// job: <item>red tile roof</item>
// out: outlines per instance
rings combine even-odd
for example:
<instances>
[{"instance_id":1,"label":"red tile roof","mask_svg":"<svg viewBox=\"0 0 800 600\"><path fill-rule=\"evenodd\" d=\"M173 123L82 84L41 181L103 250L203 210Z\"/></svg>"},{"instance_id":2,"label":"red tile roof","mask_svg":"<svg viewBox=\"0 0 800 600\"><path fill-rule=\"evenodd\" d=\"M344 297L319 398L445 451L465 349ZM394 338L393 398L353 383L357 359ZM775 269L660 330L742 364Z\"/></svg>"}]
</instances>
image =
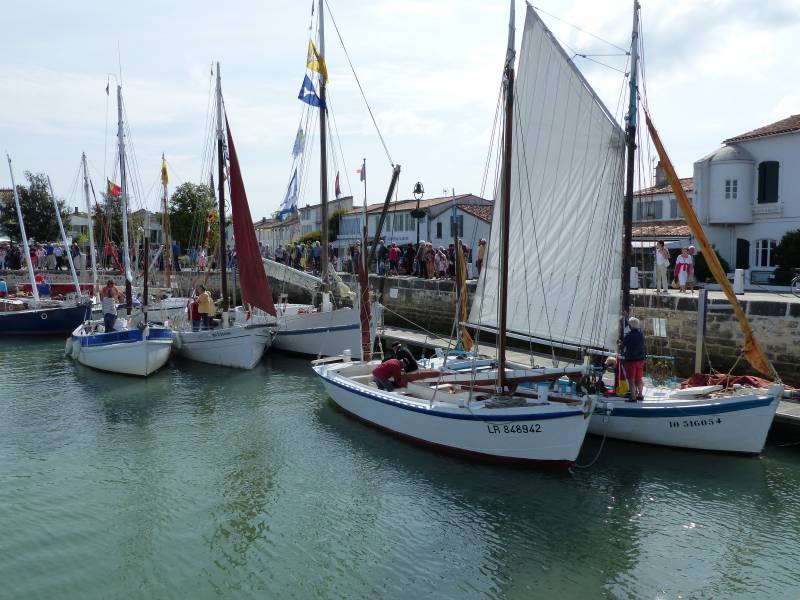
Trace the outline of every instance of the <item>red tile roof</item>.
<instances>
[{"instance_id":1,"label":"red tile roof","mask_svg":"<svg viewBox=\"0 0 800 600\"><path fill-rule=\"evenodd\" d=\"M645 196L672 192L672 187L668 184L663 186L655 186L634 192L634 196ZM687 192L693 191L693 178L689 177L690 178L681 178L680 181L682 188Z\"/></svg>"},{"instance_id":2,"label":"red tile roof","mask_svg":"<svg viewBox=\"0 0 800 600\"><path fill-rule=\"evenodd\" d=\"M479 219L490 224L492 222L493 206L469 205L458 205L459 209L474 216Z\"/></svg>"},{"instance_id":3,"label":"red tile roof","mask_svg":"<svg viewBox=\"0 0 800 600\"><path fill-rule=\"evenodd\" d=\"M747 140L800 131L800 113L765 126L753 130L728 139L723 141L726 144L734 143Z\"/></svg>"},{"instance_id":4,"label":"red tile roof","mask_svg":"<svg viewBox=\"0 0 800 600\"><path fill-rule=\"evenodd\" d=\"M689 227L683 219L676 219L678 220L639 222L633 224L632 235L635 238L654 238L652 239L683 237L688 237L691 233Z\"/></svg>"}]
</instances>

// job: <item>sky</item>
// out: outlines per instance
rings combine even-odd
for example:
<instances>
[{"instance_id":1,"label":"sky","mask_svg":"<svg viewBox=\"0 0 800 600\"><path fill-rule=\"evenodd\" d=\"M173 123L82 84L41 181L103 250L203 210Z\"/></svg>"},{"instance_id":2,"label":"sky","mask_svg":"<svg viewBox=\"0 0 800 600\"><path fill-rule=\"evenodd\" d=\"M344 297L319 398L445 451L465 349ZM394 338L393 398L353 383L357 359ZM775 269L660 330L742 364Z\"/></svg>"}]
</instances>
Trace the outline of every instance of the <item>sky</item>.
<instances>
[{"instance_id":1,"label":"sky","mask_svg":"<svg viewBox=\"0 0 800 600\"><path fill-rule=\"evenodd\" d=\"M312 1L270 0L101 2L90 0L3 0L5 29L0 40L0 151L11 154L18 184L25 170L50 174L56 193L74 206L83 202L77 178L81 152L86 152L93 182L98 190L112 173L117 121L113 89L120 76L140 190L136 205L157 209L161 153L167 157L172 185L209 180L203 169L212 62L220 61L225 103L254 220L273 214L283 198L291 173L291 150L304 105L296 98L304 75ZM367 163L369 203L384 200L393 162L400 164L399 199L410 198L415 181L423 182L428 198L454 192L492 195L482 188L506 45L509 2L503 0L327 0L392 159L383 150L330 18L326 20L326 50L332 111L340 139L335 140L343 190L363 202L364 191L355 172L364 157ZM800 0L641 0L646 91L651 113L680 176L692 176L692 163L717 148L722 140L800 112L800 52ZM629 48L632 0L536 0L543 19L572 54L616 54L574 60L605 103L615 113L627 58L615 46ZM319 202L318 155L315 147L299 205ZM526 5L517 1L517 49L520 43ZM11 185L5 163L0 171L0 188ZM112 95L104 93L110 80Z\"/></svg>"}]
</instances>

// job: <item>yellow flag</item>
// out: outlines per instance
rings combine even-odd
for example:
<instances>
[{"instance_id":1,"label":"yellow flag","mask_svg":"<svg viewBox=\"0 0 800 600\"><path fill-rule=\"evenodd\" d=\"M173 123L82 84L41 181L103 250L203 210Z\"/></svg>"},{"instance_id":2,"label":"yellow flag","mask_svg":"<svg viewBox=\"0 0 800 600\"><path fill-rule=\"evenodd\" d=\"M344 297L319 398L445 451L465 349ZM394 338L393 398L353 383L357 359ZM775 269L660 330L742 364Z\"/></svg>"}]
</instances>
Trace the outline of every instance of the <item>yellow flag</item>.
<instances>
[{"instance_id":1,"label":"yellow flag","mask_svg":"<svg viewBox=\"0 0 800 600\"><path fill-rule=\"evenodd\" d=\"M325 61L316 48L312 40L310 38L307 57L307 66L310 70L318 72L322 77L324 82L327 83L328 79L327 67Z\"/></svg>"},{"instance_id":2,"label":"yellow flag","mask_svg":"<svg viewBox=\"0 0 800 600\"><path fill-rule=\"evenodd\" d=\"M167 185L169 180L168 178L167 165L164 157L162 155L162 157L161 180L163 185Z\"/></svg>"}]
</instances>

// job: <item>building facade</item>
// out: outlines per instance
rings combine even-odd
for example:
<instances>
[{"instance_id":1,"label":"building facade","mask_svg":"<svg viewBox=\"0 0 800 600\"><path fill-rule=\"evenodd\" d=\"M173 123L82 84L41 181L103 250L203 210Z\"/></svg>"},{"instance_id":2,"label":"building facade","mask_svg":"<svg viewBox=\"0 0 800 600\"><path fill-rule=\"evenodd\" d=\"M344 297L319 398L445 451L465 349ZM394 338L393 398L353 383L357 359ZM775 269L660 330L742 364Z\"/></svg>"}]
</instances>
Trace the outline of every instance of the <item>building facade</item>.
<instances>
[{"instance_id":1,"label":"building facade","mask_svg":"<svg viewBox=\"0 0 800 600\"><path fill-rule=\"evenodd\" d=\"M774 254L777 245L785 233L800 228L800 114L725 140L723 146L694 164L695 205L698 216L710 240L722 257L726 259L732 268L746 269L753 282L768 283L776 266Z\"/></svg>"}]
</instances>

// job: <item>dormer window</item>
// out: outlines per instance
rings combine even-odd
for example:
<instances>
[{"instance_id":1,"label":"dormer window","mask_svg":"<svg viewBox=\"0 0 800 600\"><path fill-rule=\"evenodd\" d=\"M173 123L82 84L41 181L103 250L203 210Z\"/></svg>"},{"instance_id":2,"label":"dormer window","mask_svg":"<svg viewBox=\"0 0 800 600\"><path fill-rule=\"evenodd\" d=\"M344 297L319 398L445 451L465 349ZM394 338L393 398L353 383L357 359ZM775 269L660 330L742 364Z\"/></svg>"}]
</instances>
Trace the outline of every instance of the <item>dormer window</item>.
<instances>
[{"instance_id":1,"label":"dormer window","mask_svg":"<svg viewBox=\"0 0 800 600\"><path fill-rule=\"evenodd\" d=\"M725 179L725 200L735 199L734 200L738 198L738 179Z\"/></svg>"},{"instance_id":2,"label":"dormer window","mask_svg":"<svg viewBox=\"0 0 800 600\"><path fill-rule=\"evenodd\" d=\"M764 161L759 164L758 171L758 190L757 201L759 204L772 203L777 203L779 194L779 163L776 161Z\"/></svg>"}]
</instances>

